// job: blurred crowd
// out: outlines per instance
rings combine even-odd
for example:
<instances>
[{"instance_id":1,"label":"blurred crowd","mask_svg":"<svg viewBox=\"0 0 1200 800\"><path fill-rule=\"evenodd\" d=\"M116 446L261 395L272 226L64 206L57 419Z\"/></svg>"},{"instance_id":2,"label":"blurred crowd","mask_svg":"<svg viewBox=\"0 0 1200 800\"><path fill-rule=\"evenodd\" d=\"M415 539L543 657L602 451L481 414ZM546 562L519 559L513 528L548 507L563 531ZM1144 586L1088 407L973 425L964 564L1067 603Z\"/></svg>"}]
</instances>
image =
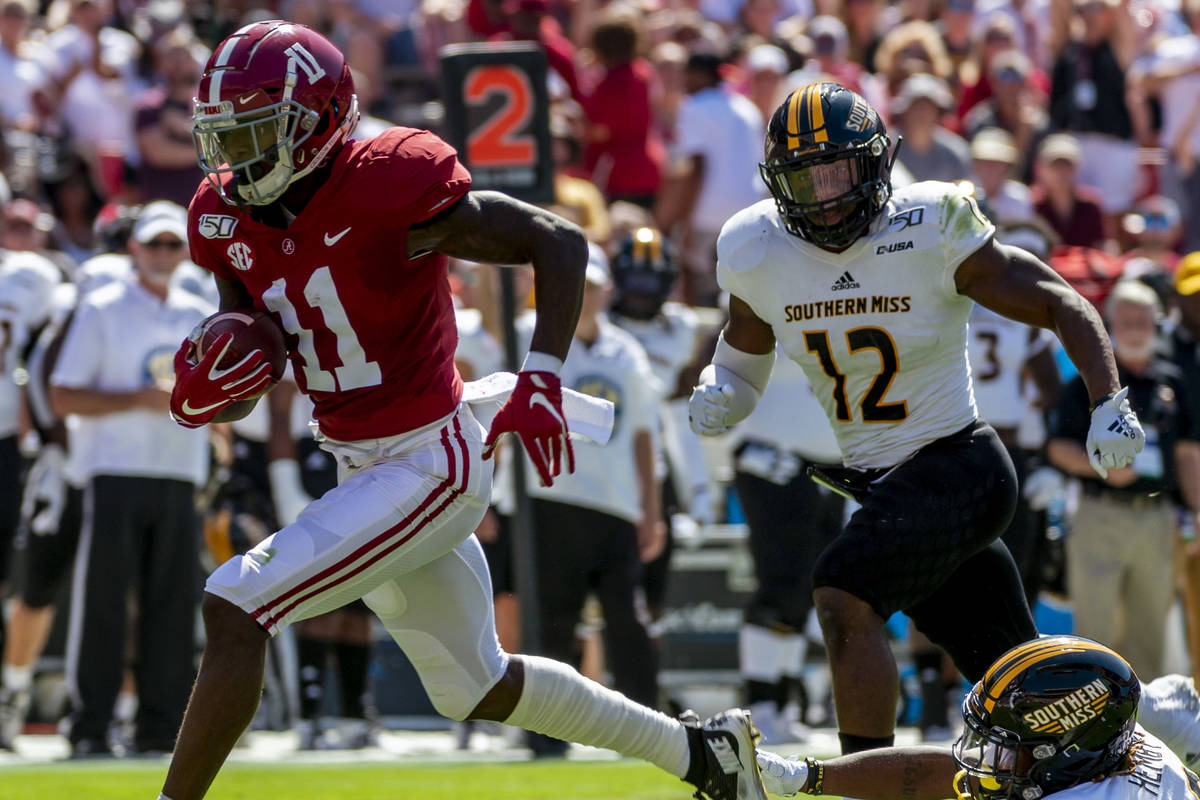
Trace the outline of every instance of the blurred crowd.
<instances>
[{"instance_id":1,"label":"blurred crowd","mask_svg":"<svg viewBox=\"0 0 1200 800\"><path fill-rule=\"evenodd\" d=\"M685 398L725 316L715 279L715 238L730 215L768 195L758 173L766 120L791 90L820 79L842 83L872 101L900 146L892 181L970 181L1003 240L1039 254L1104 313L1132 401L1148 430L1147 454L1101 481L1086 464L1086 395L1056 340L973 317L971 358L982 415L999 429L1023 476L1025 500L1009 537L1044 631L1067 628L1117 647L1147 681L1169 670L1170 641L1183 640L1193 668L1200 671L1200 575L1194 511L1200 502L1200 0L82 0L0 0L0 482L0 584L9 600L0 696L0 748L9 747L27 714L56 602L69 618L66 659L75 755L109 754L113 714L128 727L127 750L169 751L190 683L201 569L257 542L334 482L334 466L307 436L308 401L277 389L255 418L208 433L172 431L165 414L174 346L217 302L210 279L187 260L184 210L201 179L191 133L191 104L201 68L218 41L248 22L283 17L321 30L348 55L363 115L357 139L398 123L445 133L437 52L450 42L531 40L546 50L557 212L583 226L592 244L583 315L565 369L577 389L618 402L615 448L579 447L579 476L534 494L533 517L541 526L578 533L538 542L544 648L645 703L668 705L655 673L673 542L699 545L711 523L748 523L759 584L741 633L741 674L759 726L779 740L803 734L796 724L823 720L820 702L803 690L806 652L821 644L789 580L812 565L814 542L835 534L848 509L803 479L803 464L838 461L827 430L782 431L813 393L782 358L773 401L738 433L703 445L687 428ZM263 727L301 723L303 747L366 744L371 726L367 670L372 629L364 607L305 622L273 650ZM497 272L485 265L453 263L450 278L459 303L460 369L469 380L504 367ZM479 533L490 554L501 643L518 651L510 491L501 490ZM917 684L903 713L936 739L957 686L951 670L912 641ZM83 492L107 490L106 526L79 520ZM180 460L157 458L166 440L144 432L152 422L191 443L170 446ZM195 497L186 520L170 516L166 497ZM316 721L331 708L351 722L332 734ZM604 637L578 635L580 614L597 621ZM804 492L788 521L766 513ZM562 743L532 740L535 752L561 752ZM119 364L102 345L138 352ZM532 291L528 274L518 273L518 298ZM182 662L153 657L164 648L184 655ZM1075 600L1074 619L1051 613ZM1170 612L1182 594L1188 621Z\"/></svg>"}]
</instances>

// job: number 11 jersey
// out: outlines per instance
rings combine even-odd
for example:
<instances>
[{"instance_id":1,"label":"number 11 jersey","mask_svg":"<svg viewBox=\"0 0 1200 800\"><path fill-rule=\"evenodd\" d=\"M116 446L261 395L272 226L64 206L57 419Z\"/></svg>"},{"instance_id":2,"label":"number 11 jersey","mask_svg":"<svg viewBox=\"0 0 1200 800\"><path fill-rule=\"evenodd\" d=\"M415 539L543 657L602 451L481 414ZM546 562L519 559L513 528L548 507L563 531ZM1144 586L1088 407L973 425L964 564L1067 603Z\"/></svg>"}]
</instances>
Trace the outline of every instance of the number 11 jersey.
<instances>
[{"instance_id":1,"label":"number 11 jersey","mask_svg":"<svg viewBox=\"0 0 1200 800\"><path fill-rule=\"evenodd\" d=\"M926 181L899 189L866 233L842 253L827 252L785 231L772 200L760 202L738 213L726 223L719 237L717 276L721 287L748 304L758 317L771 326L784 352L803 367L834 429L846 466L862 468L893 467L928 443L961 430L977 418L966 352L967 318L973 302L956 291L954 274L960 263L994 235L994 227L980 212L966 185Z\"/></svg>"},{"instance_id":2,"label":"number 11 jersey","mask_svg":"<svg viewBox=\"0 0 1200 800\"><path fill-rule=\"evenodd\" d=\"M406 256L407 229L442 212L470 189L470 177L451 147L430 132L397 127L369 140L348 142L335 157L326 180L286 229L261 224L239 208L224 202L206 181L200 186L189 208L189 245L193 261L223 279L243 284L254 299L254 307L272 314L283 327L297 383L315 401L314 415L324 436L343 441L379 438L420 428L453 412L461 398L462 382L453 364L457 335L445 256L434 253L410 259Z\"/></svg>"}]
</instances>

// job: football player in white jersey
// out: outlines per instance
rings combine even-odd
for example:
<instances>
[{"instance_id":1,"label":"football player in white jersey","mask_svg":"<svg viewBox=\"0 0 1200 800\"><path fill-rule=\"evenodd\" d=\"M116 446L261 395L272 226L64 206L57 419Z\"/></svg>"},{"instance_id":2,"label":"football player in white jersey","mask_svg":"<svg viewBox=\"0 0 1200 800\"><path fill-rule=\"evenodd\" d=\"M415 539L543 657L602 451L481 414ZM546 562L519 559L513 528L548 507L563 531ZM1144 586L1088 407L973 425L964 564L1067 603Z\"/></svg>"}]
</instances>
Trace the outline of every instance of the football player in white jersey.
<instances>
[{"instance_id":1,"label":"football player in white jersey","mask_svg":"<svg viewBox=\"0 0 1200 800\"><path fill-rule=\"evenodd\" d=\"M774 794L849 794L868 800L938 800L954 795L961 800L1045 800L1193 800L1200 795L1200 780L1164 743L1135 722L1142 687L1129 664L1112 650L1082 637L1060 636L1032 640L1003 654L969 693L961 709L966 728L952 748L908 747L852 755L821 762L814 759L786 760L760 749L758 757L767 790Z\"/></svg>"},{"instance_id":2,"label":"football player in white jersey","mask_svg":"<svg viewBox=\"0 0 1200 800\"><path fill-rule=\"evenodd\" d=\"M730 319L689 403L694 431L716 436L749 415L768 380L778 344L807 373L838 438L845 474L816 476L839 487L863 505L813 567L814 599L829 652L843 753L888 746L893 742L898 679L883 623L896 611L904 611L930 640L945 649L968 680L977 681L1000 653L1037 635L1013 559L998 538L1013 513L1017 488L1013 465L993 429L978 419L966 354L967 318L974 300L1005 316L1055 331L1086 382L1093 407L1087 450L1097 472L1130 464L1145 438L1119 384L1108 337L1096 311L1045 264L1022 250L1001 245L966 186L923 181L892 192L889 177L895 151L877 112L860 96L834 83L817 83L792 91L769 122L761 173L773 197L741 211L727 222L718 241L718 281L730 296Z\"/></svg>"}]
</instances>

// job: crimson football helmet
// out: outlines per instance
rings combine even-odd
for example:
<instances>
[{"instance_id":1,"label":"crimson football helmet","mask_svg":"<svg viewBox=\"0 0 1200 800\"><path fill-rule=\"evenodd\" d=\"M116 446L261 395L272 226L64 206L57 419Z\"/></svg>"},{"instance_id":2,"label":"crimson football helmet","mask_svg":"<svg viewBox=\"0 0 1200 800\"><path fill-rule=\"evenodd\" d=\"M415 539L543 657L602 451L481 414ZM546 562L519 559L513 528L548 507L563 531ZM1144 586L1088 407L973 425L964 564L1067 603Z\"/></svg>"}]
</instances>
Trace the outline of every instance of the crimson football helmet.
<instances>
[{"instance_id":1,"label":"crimson football helmet","mask_svg":"<svg viewBox=\"0 0 1200 800\"><path fill-rule=\"evenodd\" d=\"M203 71L195 104L193 134L201 167L220 196L231 204L267 205L281 197L290 184L326 162L350 136L359 118L352 77L343 54L321 34L306 26L279 20L248 24L225 39L214 50Z\"/></svg>"}]
</instances>

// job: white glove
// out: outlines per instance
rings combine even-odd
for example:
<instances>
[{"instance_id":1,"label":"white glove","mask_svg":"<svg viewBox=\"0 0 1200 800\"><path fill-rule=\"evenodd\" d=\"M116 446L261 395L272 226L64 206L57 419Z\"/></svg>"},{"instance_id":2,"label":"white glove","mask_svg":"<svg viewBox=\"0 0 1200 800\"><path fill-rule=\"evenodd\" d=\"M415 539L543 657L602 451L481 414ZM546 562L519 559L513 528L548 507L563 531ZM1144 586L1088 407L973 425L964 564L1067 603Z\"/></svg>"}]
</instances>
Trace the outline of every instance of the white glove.
<instances>
[{"instance_id":1,"label":"white glove","mask_svg":"<svg viewBox=\"0 0 1200 800\"><path fill-rule=\"evenodd\" d=\"M303 490L298 463L295 459L279 459L269 463L268 472L272 499L275 509L276 520L281 527L293 524L306 506L312 502L312 498Z\"/></svg>"},{"instance_id":2,"label":"white glove","mask_svg":"<svg viewBox=\"0 0 1200 800\"><path fill-rule=\"evenodd\" d=\"M1144 446L1145 434L1127 399L1128 386L1099 402L1092 412L1090 428L1086 440L1086 448L1091 465L1102 478L1107 478L1108 469L1128 467Z\"/></svg>"},{"instance_id":3,"label":"white glove","mask_svg":"<svg viewBox=\"0 0 1200 800\"><path fill-rule=\"evenodd\" d=\"M1057 469L1047 466L1041 466L1027 476L1023 489L1023 494L1031 510L1039 511L1047 509L1056 497L1064 493L1066 485L1064 477Z\"/></svg>"},{"instance_id":4,"label":"white glove","mask_svg":"<svg viewBox=\"0 0 1200 800\"><path fill-rule=\"evenodd\" d=\"M728 420L731 410L731 401L734 395L734 387L728 383L719 385L709 384L702 384L695 387L690 397L688 406L690 427L694 433L705 436L715 436L727 431L729 427Z\"/></svg>"},{"instance_id":5,"label":"white glove","mask_svg":"<svg viewBox=\"0 0 1200 800\"><path fill-rule=\"evenodd\" d=\"M764 787L769 794L784 796L792 796L801 792L807 783L808 777L808 766L803 760L788 759L771 752L756 749L756 756Z\"/></svg>"},{"instance_id":6,"label":"white glove","mask_svg":"<svg viewBox=\"0 0 1200 800\"><path fill-rule=\"evenodd\" d=\"M64 473L66 458L61 446L47 443L41 450L28 475L22 505L22 516L29 521L29 530L35 535L43 536L57 533L66 500L67 488Z\"/></svg>"}]
</instances>

